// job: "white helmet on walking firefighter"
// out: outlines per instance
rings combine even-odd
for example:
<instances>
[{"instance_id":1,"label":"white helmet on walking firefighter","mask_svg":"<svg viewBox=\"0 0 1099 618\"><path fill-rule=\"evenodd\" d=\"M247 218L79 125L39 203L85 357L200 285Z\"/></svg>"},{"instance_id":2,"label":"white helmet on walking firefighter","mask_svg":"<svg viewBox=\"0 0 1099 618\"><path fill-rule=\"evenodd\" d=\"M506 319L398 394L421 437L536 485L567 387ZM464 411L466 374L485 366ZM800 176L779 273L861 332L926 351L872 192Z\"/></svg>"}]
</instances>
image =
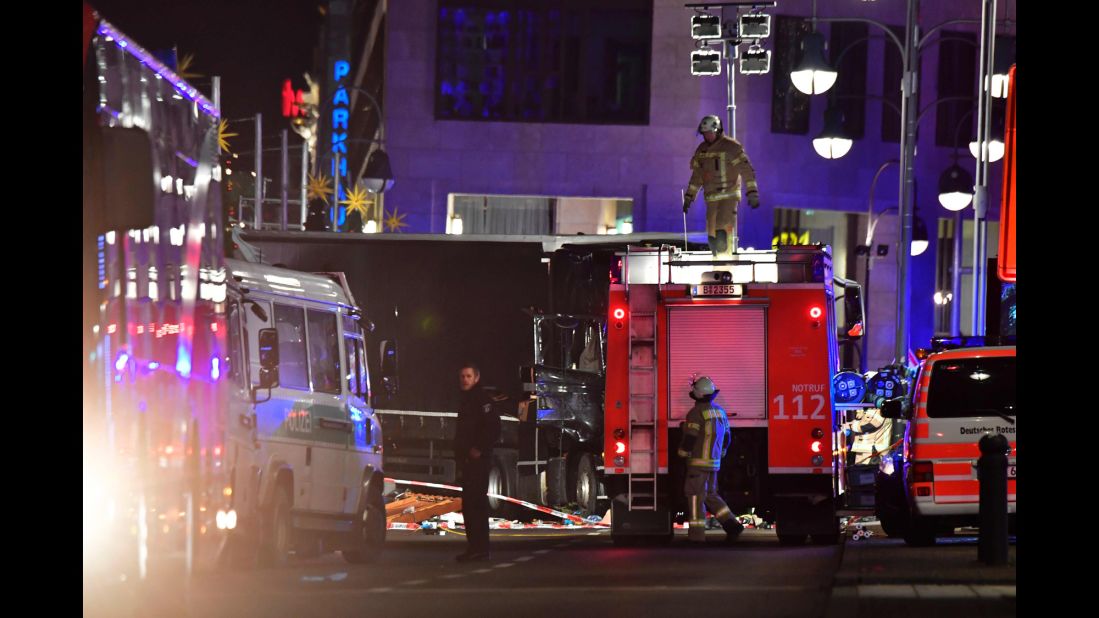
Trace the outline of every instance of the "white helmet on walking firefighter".
<instances>
[{"instance_id":1,"label":"white helmet on walking firefighter","mask_svg":"<svg viewBox=\"0 0 1099 618\"><path fill-rule=\"evenodd\" d=\"M717 115L707 115L701 119L697 131L700 135L711 131L719 133L723 131L720 119Z\"/></svg>"},{"instance_id":2,"label":"white helmet on walking firefighter","mask_svg":"<svg viewBox=\"0 0 1099 618\"><path fill-rule=\"evenodd\" d=\"M719 391L713 381L708 376L702 376L693 380L691 385L692 387L690 394L691 398L696 400L706 398L711 398L717 395Z\"/></svg>"}]
</instances>

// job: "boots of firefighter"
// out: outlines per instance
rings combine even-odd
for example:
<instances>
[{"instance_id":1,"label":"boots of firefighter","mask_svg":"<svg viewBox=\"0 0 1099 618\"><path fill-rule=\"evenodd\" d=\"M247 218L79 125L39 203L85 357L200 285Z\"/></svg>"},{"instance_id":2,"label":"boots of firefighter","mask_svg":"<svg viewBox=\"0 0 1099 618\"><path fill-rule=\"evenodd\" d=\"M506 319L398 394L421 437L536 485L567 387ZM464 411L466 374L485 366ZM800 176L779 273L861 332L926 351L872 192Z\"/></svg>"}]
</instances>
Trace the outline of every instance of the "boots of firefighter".
<instances>
[{"instance_id":1,"label":"boots of firefighter","mask_svg":"<svg viewBox=\"0 0 1099 618\"><path fill-rule=\"evenodd\" d=\"M688 536L688 540L692 542L704 542L706 537L705 526L705 513L703 509L703 496L691 495L693 496L687 496L689 509Z\"/></svg>"},{"instance_id":2,"label":"boots of firefighter","mask_svg":"<svg viewBox=\"0 0 1099 618\"><path fill-rule=\"evenodd\" d=\"M721 257L728 257L728 242L729 238L727 232L724 230L717 230L715 233L715 240L713 244L714 249L713 250L716 256Z\"/></svg>"},{"instance_id":3,"label":"boots of firefighter","mask_svg":"<svg viewBox=\"0 0 1099 618\"><path fill-rule=\"evenodd\" d=\"M712 255L712 257L717 257L718 253L716 237L712 236L707 237L709 247Z\"/></svg>"},{"instance_id":4,"label":"boots of firefighter","mask_svg":"<svg viewBox=\"0 0 1099 618\"><path fill-rule=\"evenodd\" d=\"M737 539L744 529L742 525L735 517L731 517L721 522L722 527L726 534L726 540L731 542Z\"/></svg>"}]
</instances>

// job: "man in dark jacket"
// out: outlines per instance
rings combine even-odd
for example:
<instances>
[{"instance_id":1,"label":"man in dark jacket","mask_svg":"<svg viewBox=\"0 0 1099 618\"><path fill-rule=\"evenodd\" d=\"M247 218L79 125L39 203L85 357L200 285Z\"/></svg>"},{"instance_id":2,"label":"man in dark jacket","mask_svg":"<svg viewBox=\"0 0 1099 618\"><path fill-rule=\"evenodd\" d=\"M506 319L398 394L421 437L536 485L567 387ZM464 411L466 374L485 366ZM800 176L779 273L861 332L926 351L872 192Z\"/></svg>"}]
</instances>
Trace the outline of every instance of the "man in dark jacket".
<instances>
[{"instance_id":1,"label":"man in dark jacket","mask_svg":"<svg viewBox=\"0 0 1099 618\"><path fill-rule=\"evenodd\" d=\"M491 396L479 385L480 375L479 369L470 363L461 368L459 375L460 399L454 444L455 457L461 467L463 492L462 509L468 544L467 551L456 558L459 562L487 560L489 556L489 536L488 523L489 509L487 496L489 475L492 464L492 450L500 434L500 419L493 409Z\"/></svg>"}]
</instances>

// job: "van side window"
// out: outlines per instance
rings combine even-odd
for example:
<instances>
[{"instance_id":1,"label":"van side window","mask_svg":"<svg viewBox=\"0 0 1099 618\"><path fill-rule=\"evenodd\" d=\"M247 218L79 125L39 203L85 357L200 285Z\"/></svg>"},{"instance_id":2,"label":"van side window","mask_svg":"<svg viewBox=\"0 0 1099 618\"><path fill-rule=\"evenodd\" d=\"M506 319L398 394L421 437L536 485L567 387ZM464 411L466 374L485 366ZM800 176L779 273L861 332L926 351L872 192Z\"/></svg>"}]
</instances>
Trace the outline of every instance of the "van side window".
<instances>
[{"instance_id":1,"label":"van side window","mask_svg":"<svg viewBox=\"0 0 1099 618\"><path fill-rule=\"evenodd\" d=\"M312 309L307 312L308 318L309 358L312 375L312 388L314 392L341 394L339 338L336 314Z\"/></svg>"},{"instance_id":2,"label":"van side window","mask_svg":"<svg viewBox=\"0 0 1099 618\"><path fill-rule=\"evenodd\" d=\"M927 403L927 415L931 418L960 418L976 416L1016 416L1016 357L988 357L952 360L948 359L939 360L933 365Z\"/></svg>"},{"instance_id":3,"label":"van side window","mask_svg":"<svg viewBox=\"0 0 1099 618\"><path fill-rule=\"evenodd\" d=\"M344 343L346 357L345 380L348 392L352 394L356 394L362 392L358 385L359 362L361 362L356 344L357 340L349 336L345 336Z\"/></svg>"},{"instance_id":4,"label":"van side window","mask_svg":"<svg viewBox=\"0 0 1099 618\"><path fill-rule=\"evenodd\" d=\"M368 360L365 351L364 341L361 339L356 339L355 344L360 361L358 368L359 379L361 386L361 392L368 405L372 405L368 369Z\"/></svg>"},{"instance_id":5,"label":"van side window","mask_svg":"<svg viewBox=\"0 0 1099 618\"><path fill-rule=\"evenodd\" d=\"M228 327L228 373L233 384L242 388L247 386L243 378L244 374L244 366L243 350L241 340L240 311L240 303L232 302L229 306L227 317Z\"/></svg>"},{"instance_id":6,"label":"van side window","mask_svg":"<svg viewBox=\"0 0 1099 618\"><path fill-rule=\"evenodd\" d=\"M274 304L274 318L279 340L279 378L282 387L305 390L309 390L309 379L306 352L304 309Z\"/></svg>"}]
</instances>

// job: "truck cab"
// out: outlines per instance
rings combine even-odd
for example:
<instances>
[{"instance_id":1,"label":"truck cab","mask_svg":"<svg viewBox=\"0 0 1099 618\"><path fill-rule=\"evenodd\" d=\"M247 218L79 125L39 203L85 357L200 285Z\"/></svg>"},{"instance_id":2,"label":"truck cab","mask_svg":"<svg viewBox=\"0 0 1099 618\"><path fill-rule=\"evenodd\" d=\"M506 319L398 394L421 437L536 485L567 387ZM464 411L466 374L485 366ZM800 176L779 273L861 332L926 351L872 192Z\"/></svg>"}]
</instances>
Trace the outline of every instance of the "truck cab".
<instances>
[{"instance_id":1,"label":"truck cab","mask_svg":"<svg viewBox=\"0 0 1099 618\"><path fill-rule=\"evenodd\" d=\"M886 401L882 410L884 416L907 420L902 453L885 460L877 477L876 512L884 531L891 536L901 536L911 545L934 545L937 536L951 533L955 527L977 525L979 510L979 484L976 465L980 454L978 442L986 434L1004 434L1010 445L1008 460L1008 496L1009 528L1014 529L1016 502L1016 346L991 346L951 349L930 354L920 365L910 395Z\"/></svg>"}]
</instances>

